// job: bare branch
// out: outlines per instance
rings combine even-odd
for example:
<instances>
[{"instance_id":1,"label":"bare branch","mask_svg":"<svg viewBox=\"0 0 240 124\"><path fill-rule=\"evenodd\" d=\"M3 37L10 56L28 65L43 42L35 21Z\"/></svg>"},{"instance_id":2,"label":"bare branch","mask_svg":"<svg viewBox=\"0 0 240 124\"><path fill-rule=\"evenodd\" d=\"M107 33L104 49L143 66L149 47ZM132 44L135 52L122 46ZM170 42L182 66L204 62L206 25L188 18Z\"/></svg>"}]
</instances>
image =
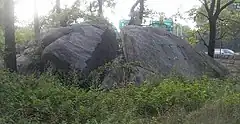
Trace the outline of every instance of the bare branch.
<instances>
[{"instance_id":1,"label":"bare branch","mask_svg":"<svg viewBox=\"0 0 240 124\"><path fill-rule=\"evenodd\" d=\"M220 11L221 4L221 0L217 0L217 3L216 12Z\"/></svg>"},{"instance_id":2,"label":"bare branch","mask_svg":"<svg viewBox=\"0 0 240 124\"><path fill-rule=\"evenodd\" d=\"M217 18L221 21L230 21L236 23L240 23L240 21L229 18L219 18L221 17Z\"/></svg>"},{"instance_id":3,"label":"bare branch","mask_svg":"<svg viewBox=\"0 0 240 124\"><path fill-rule=\"evenodd\" d=\"M137 0L134 5L133 5L131 9L130 14L133 12L134 12L134 10L138 4L139 2L140 4L140 0Z\"/></svg>"},{"instance_id":4,"label":"bare branch","mask_svg":"<svg viewBox=\"0 0 240 124\"><path fill-rule=\"evenodd\" d=\"M221 12L230 5L234 3L235 1L236 0L231 0L229 1L224 5L217 11L215 12L214 16L217 17L218 17Z\"/></svg>"},{"instance_id":5,"label":"bare branch","mask_svg":"<svg viewBox=\"0 0 240 124\"><path fill-rule=\"evenodd\" d=\"M130 12L130 16L131 18L128 24L129 25L133 25L131 24L135 23L134 20L134 10L136 7L140 2L140 0L137 0L133 6L132 7Z\"/></svg>"},{"instance_id":6,"label":"bare branch","mask_svg":"<svg viewBox=\"0 0 240 124\"><path fill-rule=\"evenodd\" d=\"M205 14L202 12L198 12L198 14L202 15L208 19L210 18Z\"/></svg>"},{"instance_id":7,"label":"bare branch","mask_svg":"<svg viewBox=\"0 0 240 124\"><path fill-rule=\"evenodd\" d=\"M207 0L203 0L203 1L200 0L200 1L204 6L207 12L209 13L209 9L208 5Z\"/></svg>"},{"instance_id":8,"label":"bare branch","mask_svg":"<svg viewBox=\"0 0 240 124\"><path fill-rule=\"evenodd\" d=\"M215 4L216 4L216 0L210 0L212 1L210 7L210 13L208 13L212 15L211 16L214 14Z\"/></svg>"},{"instance_id":9,"label":"bare branch","mask_svg":"<svg viewBox=\"0 0 240 124\"><path fill-rule=\"evenodd\" d=\"M198 30L197 31L197 32L204 44L207 48L209 47L206 42L203 38Z\"/></svg>"},{"instance_id":10,"label":"bare branch","mask_svg":"<svg viewBox=\"0 0 240 124\"><path fill-rule=\"evenodd\" d=\"M141 21L142 24L144 10L144 0L139 0L140 2L139 1L140 5L140 9L139 14L140 12L139 18Z\"/></svg>"},{"instance_id":11,"label":"bare branch","mask_svg":"<svg viewBox=\"0 0 240 124\"><path fill-rule=\"evenodd\" d=\"M225 21L227 19L219 18L218 19L218 20L223 21Z\"/></svg>"}]
</instances>

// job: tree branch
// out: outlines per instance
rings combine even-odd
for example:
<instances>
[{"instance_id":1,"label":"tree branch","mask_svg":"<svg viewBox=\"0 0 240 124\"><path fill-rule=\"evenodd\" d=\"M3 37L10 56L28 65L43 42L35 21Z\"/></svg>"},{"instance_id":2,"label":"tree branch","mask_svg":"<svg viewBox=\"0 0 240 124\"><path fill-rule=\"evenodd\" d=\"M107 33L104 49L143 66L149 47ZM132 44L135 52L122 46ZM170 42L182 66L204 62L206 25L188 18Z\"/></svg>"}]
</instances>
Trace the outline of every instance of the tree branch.
<instances>
[{"instance_id":1,"label":"tree branch","mask_svg":"<svg viewBox=\"0 0 240 124\"><path fill-rule=\"evenodd\" d=\"M139 2L140 4L140 0L137 0L133 6L132 7L130 11L130 16L134 11L134 10L138 4Z\"/></svg>"},{"instance_id":2,"label":"tree branch","mask_svg":"<svg viewBox=\"0 0 240 124\"><path fill-rule=\"evenodd\" d=\"M219 38L216 38L216 40L220 40L228 33L226 32L222 33L221 33Z\"/></svg>"},{"instance_id":3,"label":"tree branch","mask_svg":"<svg viewBox=\"0 0 240 124\"><path fill-rule=\"evenodd\" d=\"M203 38L198 30L197 31L197 32L204 44L207 48L209 47L206 42Z\"/></svg>"},{"instance_id":4,"label":"tree branch","mask_svg":"<svg viewBox=\"0 0 240 124\"><path fill-rule=\"evenodd\" d=\"M135 11L134 10L136 7L141 1L142 0L137 0L133 6L132 7L130 12L130 16L131 18L128 24L129 25L131 25L135 23L134 16L135 16L134 13ZM138 18L139 18L139 17L138 16Z\"/></svg>"},{"instance_id":5,"label":"tree branch","mask_svg":"<svg viewBox=\"0 0 240 124\"><path fill-rule=\"evenodd\" d=\"M221 0L217 0L217 3L216 12L220 11L221 4Z\"/></svg>"},{"instance_id":6,"label":"tree branch","mask_svg":"<svg viewBox=\"0 0 240 124\"><path fill-rule=\"evenodd\" d=\"M198 12L198 14L202 15L208 19L210 18L205 14L202 12Z\"/></svg>"},{"instance_id":7,"label":"tree branch","mask_svg":"<svg viewBox=\"0 0 240 124\"><path fill-rule=\"evenodd\" d=\"M210 13L208 13L212 15L210 16L214 15L214 11L216 2L216 0L210 0L212 1L210 7Z\"/></svg>"},{"instance_id":8,"label":"tree branch","mask_svg":"<svg viewBox=\"0 0 240 124\"><path fill-rule=\"evenodd\" d=\"M233 29L231 27L227 26L223 27L226 29L224 30L231 30L229 31L224 32L227 34L225 35L228 35L232 37L236 37L237 35L237 33L238 35L240 31L239 27L237 30L233 31L232 32ZM239 23L240 23L240 22L236 21L237 20L231 20L238 24ZM227 20L227 19L226 18L226 20Z\"/></svg>"},{"instance_id":9,"label":"tree branch","mask_svg":"<svg viewBox=\"0 0 240 124\"><path fill-rule=\"evenodd\" d=\"M141 24L143 20L144 6L144 0L139 0L140 2L139 1L140 5L140 8L139 15L140 13L139 18L141 20Z\"/></svg>"},{"instance_id":10,"label":"tree branch","mask_svg":"<svg viewBox=\"0 0 240 124\"><path fill-rule=\"evenodd\" d=\"M217 17L218 17L221 12L230 5L234 3L235 1L236 0L231 0L229 1L224 5L217 11L215 12L214 16Z\"/></svg>"},{"instance_id":11,"label":"tree branch","mask_svg":"<svg viewBox=\"0 0 240 124\"><path fill-rule=\"evenodd\" d=\"M208 5L207 0L203 0L203 1L200 0L200 1L204 6L207 12L209 13L209 9Z\"/></svg>"},{"instance_id":12,"label":"tree branch","mask_svg":"<svg viewBox=\"0 0 240 124\"><path fill-rule=\"evenodd\" d=\"M229 18L219 18L221 17L217 18L221 21L230 21L236 23L240 23L240 21Z\"/></svg>"}]
</instances>

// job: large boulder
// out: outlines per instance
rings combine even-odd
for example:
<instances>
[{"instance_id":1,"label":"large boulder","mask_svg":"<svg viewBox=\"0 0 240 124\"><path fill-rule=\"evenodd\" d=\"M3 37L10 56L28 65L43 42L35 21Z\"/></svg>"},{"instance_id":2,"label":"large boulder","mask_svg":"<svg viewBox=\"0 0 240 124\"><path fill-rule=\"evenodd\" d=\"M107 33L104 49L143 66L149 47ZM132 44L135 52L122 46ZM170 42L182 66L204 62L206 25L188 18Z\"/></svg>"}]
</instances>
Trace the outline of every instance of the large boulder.
<instances>
[{"instance_id":1,"label":"large boulder","mask_svg":"<svg viewBox=\"0 0 240 124\"><path fill-rule=\"evenodd\" d=\"M61 69L68 70L66 69L81 71L87 74L94 69L112 60L117 57L118 44L116 38L115 32L111 30L106 27L102 28L96 27L92 25L86 24L82 24L80 25L78 24L76 25L71 26L71 32L67 34L61 33L65 35L63 35L54 41L50 41L53 43L48 42L42 54L42 60L47 61L49 61L54 64L54 65L57 69Z\"/></svg>"},{"instance_id":2,"label":"large boulder","mask_svg":"<svg viewBox=\"0 0 240 124\"><path fill-rule=\"evenodd\" d=\"M27 71L27 72L35 71L36 69L32 70L33 63L38 64L40 69L37 69L42 71L44 67L47 63L51 63L55 69L71 71L79 71L87 74L94 69L116 58L118 49L118 44L115 33L113 29L106 25L102 25L82 23L83 24L75 24L68 27L64 27L48 31L44 36L41 41L40 45L36 48L34 46L35 52L30 48L26 49L24 53L27 52L27 53L31 52L32 54L28 55L24 54L18 57L18 61L20 70ZM34 59L37 55L38 60Z\"/></svg>"},{"instance_id":3,"label":"large boulder","mask_svg":"<svg viewBox=\"0 0 240 124\"><path fill-rule=\"evenodd\" d=\"M206 74L210 76L217 77L225 76L229 73L224 67L215 61L211 58L203 54L196 52L188 42L170 33L165 31L158 28L149 27L131 26L125 26L121 31L121 35L123 42L123 50L125 59L127 63L139 62L140 64L134 67L135 73L130 79L138 84L142 82L149 76L156 75L154 74L161 75L168 75L173 73L181 75L187 77L196 77L201 76ZM103 85L109 86L110 82L117 83L113 81L116 80L108 77L114 77L122 74L116 74L113 76L113 72L117 72L115 70L107 76L103 82Z\"/></svg>"}]
</instances>

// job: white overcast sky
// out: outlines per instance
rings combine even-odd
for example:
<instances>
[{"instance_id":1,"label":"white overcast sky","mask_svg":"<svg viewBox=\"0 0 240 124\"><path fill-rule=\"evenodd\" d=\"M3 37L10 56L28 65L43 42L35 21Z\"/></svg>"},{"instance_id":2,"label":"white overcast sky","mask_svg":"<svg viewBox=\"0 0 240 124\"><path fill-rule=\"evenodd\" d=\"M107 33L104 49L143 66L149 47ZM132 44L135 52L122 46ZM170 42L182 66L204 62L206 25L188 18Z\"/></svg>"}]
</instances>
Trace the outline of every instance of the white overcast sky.
<instances>
[{"instance_id":1,"label":"white overcast sky","mask_svg":"<svg viewBox=\"0 0 240 124\"><path fill-rule=\"evenodd\" d=\"M163 12L167 15L165 16L170 16L174 14L179 10L182 14L196 5L198 6L201 4L196 0L147 0L147 4L149 8L153 9L159 12ZM109 11L108 10L105 14L116 26L118 26L118 21L121 19L127 19L128 17L129 11L131 7L136 0L117 0L119 1L114 11L115 12L114 14ZM22 23L32 21L33 17L33 9L34 11L33 4L34 0L16 0L17 2L15 6L15 11L18 18ZM38 12L39 10L39 15L46 15L53 6L56 0L37 0ZM72 5L75 0L61 0L61 2L62 6L67 5ZM190 21L186 22L187 21L180 21L180 23L193 27L194 23Z\"/></svg>"}]
</instances>

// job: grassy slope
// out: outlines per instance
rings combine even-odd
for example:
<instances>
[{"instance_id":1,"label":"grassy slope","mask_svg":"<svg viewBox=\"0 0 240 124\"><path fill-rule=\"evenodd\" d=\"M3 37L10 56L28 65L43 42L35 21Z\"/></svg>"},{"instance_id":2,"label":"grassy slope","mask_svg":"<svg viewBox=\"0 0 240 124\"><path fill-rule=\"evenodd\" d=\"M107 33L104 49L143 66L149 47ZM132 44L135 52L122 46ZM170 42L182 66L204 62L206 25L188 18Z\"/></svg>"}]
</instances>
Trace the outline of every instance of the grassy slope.
<instances>
[{"instance_id":1,"label":"grassy slope","mask_svg":"<svg viewBox=\"0 0 240 124\"><path fill-rule=\"evenodd\" d=\"M209 124L236 124L240 123L240 85L239 80L235 79L221 80L217 80L205 78L189 81L178 77L174 77L162 80L156 80L147 85L143 85L140 87L136 87L130 86L123 89L118 89L106 92L102 91L98 91L93 89L88 92L74 87L64 86L55 77L47 76L43 76L37 79L31 76L26 77L8 73L0 70L0 123L15 124L17 123L22 124L45 124L76 124L80 123L97 124L148 124L146 123L157 124L161 123L164 124L202 124L200 123Z\"/></svg>"}]
</instances>

